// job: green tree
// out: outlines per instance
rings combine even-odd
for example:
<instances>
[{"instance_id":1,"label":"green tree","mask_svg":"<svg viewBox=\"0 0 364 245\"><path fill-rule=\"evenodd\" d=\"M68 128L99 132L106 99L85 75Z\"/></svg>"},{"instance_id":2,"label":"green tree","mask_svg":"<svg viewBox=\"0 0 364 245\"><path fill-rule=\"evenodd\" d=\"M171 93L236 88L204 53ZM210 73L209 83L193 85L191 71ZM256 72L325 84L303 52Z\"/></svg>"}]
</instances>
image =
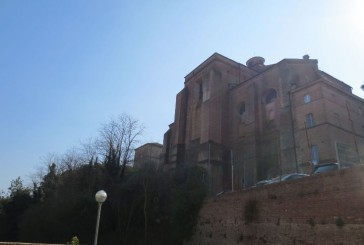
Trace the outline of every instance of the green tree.
<instances>
[{"instance_id":1,"label":"green tree","mask_svg":"<svg viewBox=\"0 0 364 245\"><path fill-rule=\"evenodd\" d=\"M90 163L81 165L74 169L57 173L54 167L50 167L41 184L40 188L45 188L53 191L39 199L36 203L28 208L22 217L20 239L25 242L65 243L75 234L86 244L91 244L93 240L97 209L97 205L93 197L98 189L103 189L108 193L108 197L103 206L99 234L99 244L180 244L191 235L192 229L197 219L198 212L206 195L206 188L203 179L204 170L197 167L181 167L172 174L163 172L150 167L146 167L136 171L127 168L124 178L111 181L112 177L104 164L94 164Z\"/></svg>"},{"instance_id":2,"label":"green tree","mask_svg":"<svg viewBox=\"0 0 364 245\"><path fill-rule=\"evenodd\" d=\"M24 187L22 181L19 176L18 178L12 181L10 187L8 188L9 192L9 195L6 199L5 197L1 198L0 211L0 223L1 229L0 236L0 240L12 241L16 241L18 239L20 228L19 226L22 219L24 213L29 207L33 202L33 200L30 189Z\"/></svg>"},{"instance_id":3,"label":"green tree","mask_svg":"<svg viewBox=\"0 0 364 245\"><path fill-rule=\"evenodd\" d=\"M183 241L189 238L192 234L194 225L196 224L199 211L207 194L207 185L204 180L203 176L207 174L203 168L195 166L182 166L177 167L174 177L175 186L172 192L171 208L172 238L173 244L182 244Z\"/></svg>"},{"instance_id":4,"label":"green tree","mask_svg":"<svg viewBox=\"0 0 364 245\"><path fill-rule=\"evenodd\" d=\"M107 191L108 197L102 209L99 233L99 244L157 244L164 245L175 244L179 245L190 236L207 191L203 176L206 174L203 169L195 166L181 165L173 172L164 172L156 169L147 164L141 169L133 169L127 165L132 156L134 147L142 129L138 122L128 117L122 117L115 121L111 121L103 126L97 145L93 144L83 145L80 151L72 151L60 156L50 158L47 164L47 169L33 185L33 189L25 188L20 178L13 181L9 189L9 195L0 197L0 238L4 240L28 242L59 243L65 243L75 234L85 244L92 244L95 230L97 204L94 198L96 192L101 189Z\"/></svg>"}]
</instances>

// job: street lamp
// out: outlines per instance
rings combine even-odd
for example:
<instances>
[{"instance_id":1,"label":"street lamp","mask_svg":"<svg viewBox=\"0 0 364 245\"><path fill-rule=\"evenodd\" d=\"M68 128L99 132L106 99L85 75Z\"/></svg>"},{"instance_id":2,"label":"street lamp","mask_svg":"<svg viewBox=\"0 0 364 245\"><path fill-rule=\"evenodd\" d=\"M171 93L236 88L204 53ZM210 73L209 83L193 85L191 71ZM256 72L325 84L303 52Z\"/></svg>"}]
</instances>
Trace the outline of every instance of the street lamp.
<instances>
[{"instance_id":1,"label":"street lamp","mask_svg":"<svg viewBox=\"0 0 364 245\"><path fill-rule=\"evenodd\" d=\"M102 203L106 200L107 196L106 192L102 190L99 190L95 195L96 202L98 203L98 211L96 225L95 237L94 241L94 245L97 245L98 233L101 210Z\"/></svg>"}]
</instances>

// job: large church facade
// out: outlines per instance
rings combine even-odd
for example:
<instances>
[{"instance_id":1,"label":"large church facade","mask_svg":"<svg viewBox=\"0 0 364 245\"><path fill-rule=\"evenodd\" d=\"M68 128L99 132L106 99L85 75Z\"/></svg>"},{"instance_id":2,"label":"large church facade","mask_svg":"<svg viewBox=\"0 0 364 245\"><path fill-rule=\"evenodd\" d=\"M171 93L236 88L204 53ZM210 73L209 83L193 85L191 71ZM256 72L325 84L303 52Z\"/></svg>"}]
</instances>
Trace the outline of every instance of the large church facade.
<instances>
[{"instance_id":1,"label":"large church facade","mask_svg":"<svg viewBox=\"0 0 364 245\"><path fill-rule=\"evenodd\" d=\"M319 69L317 60L311 59L306 55L301 59L285 59L273 65L264 65L263 57L252 57L244 65L216 53L206 60L185 77L185 86L177 95L174 121L164 135L163 150L163 165L165 169L172 169L181 164L196 164L207 169L211 193L218 193L227 189L238 189L255 185L257 181L282 174L296 172L310 172L311 165L327 162L338 162L349 165L364 163L364 100L354 95L351 87Z\"/></svg>"}]
</instances>

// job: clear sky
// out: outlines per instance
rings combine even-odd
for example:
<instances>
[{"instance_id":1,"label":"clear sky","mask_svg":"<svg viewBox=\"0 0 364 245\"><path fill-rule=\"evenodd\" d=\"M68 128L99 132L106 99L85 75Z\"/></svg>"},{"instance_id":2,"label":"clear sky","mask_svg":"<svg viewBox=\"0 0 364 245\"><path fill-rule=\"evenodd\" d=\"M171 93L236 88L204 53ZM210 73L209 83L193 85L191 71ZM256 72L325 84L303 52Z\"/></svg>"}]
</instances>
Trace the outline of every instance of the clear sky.
<instances>
[{"instance_id":1,"label":"clear sky","mask_svg":"<svg viewBox=\"0 0 364 245\"><path fill-rule=\"evenodd\" d=\"M12 180L20 176L27 182L42 162L42 158L50 153L63 153L90 137L96 136L101 123L107 122L111 117L123 113L128 113L146 126L143 142L162 142L163 135L174 118L175 95L183 88L184 76L215 52L244 64L251 56L263 56L268 64L276 63L285 58L301 58L305 53L318 60L319 68L352 86L355 94L363 98L364 92L359 89L364 80L364 0L276 0L254 1L249 0L209 1L186 0L182 1L134 0L0 0L0 190L6 190Z\"/></svg>"}]
</instances>

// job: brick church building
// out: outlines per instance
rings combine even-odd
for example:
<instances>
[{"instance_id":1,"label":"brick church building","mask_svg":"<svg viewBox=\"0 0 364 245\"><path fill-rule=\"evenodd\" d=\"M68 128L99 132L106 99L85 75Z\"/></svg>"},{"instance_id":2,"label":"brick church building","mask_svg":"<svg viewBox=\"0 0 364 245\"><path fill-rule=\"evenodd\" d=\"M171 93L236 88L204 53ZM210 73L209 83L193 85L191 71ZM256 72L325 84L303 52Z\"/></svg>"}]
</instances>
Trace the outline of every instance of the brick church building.
<instances>
[{"instance_id":1,"label":"brick church building","mask_svg":"<svg viewBox=\"0 0 364 245\"><path fill-rule=\"evenodd\" d=\"M348 165L364 164L364 100L352 93L352 88L343 82L318 69L318 62L306 55L301 59L284 59L275 64L265 66L263 57L253 57L243 65L219 54L216 52L185 77L185 87L177 94L174 120L165 134L162 152L164 169L173 169L179 164L198 164L207 170L211 193L218 193L224 190L244 188L255 185L257 181L282 174L296 172L310 172L311 165L329 162L337 162Z\"/></svg>"}]
</instances>

